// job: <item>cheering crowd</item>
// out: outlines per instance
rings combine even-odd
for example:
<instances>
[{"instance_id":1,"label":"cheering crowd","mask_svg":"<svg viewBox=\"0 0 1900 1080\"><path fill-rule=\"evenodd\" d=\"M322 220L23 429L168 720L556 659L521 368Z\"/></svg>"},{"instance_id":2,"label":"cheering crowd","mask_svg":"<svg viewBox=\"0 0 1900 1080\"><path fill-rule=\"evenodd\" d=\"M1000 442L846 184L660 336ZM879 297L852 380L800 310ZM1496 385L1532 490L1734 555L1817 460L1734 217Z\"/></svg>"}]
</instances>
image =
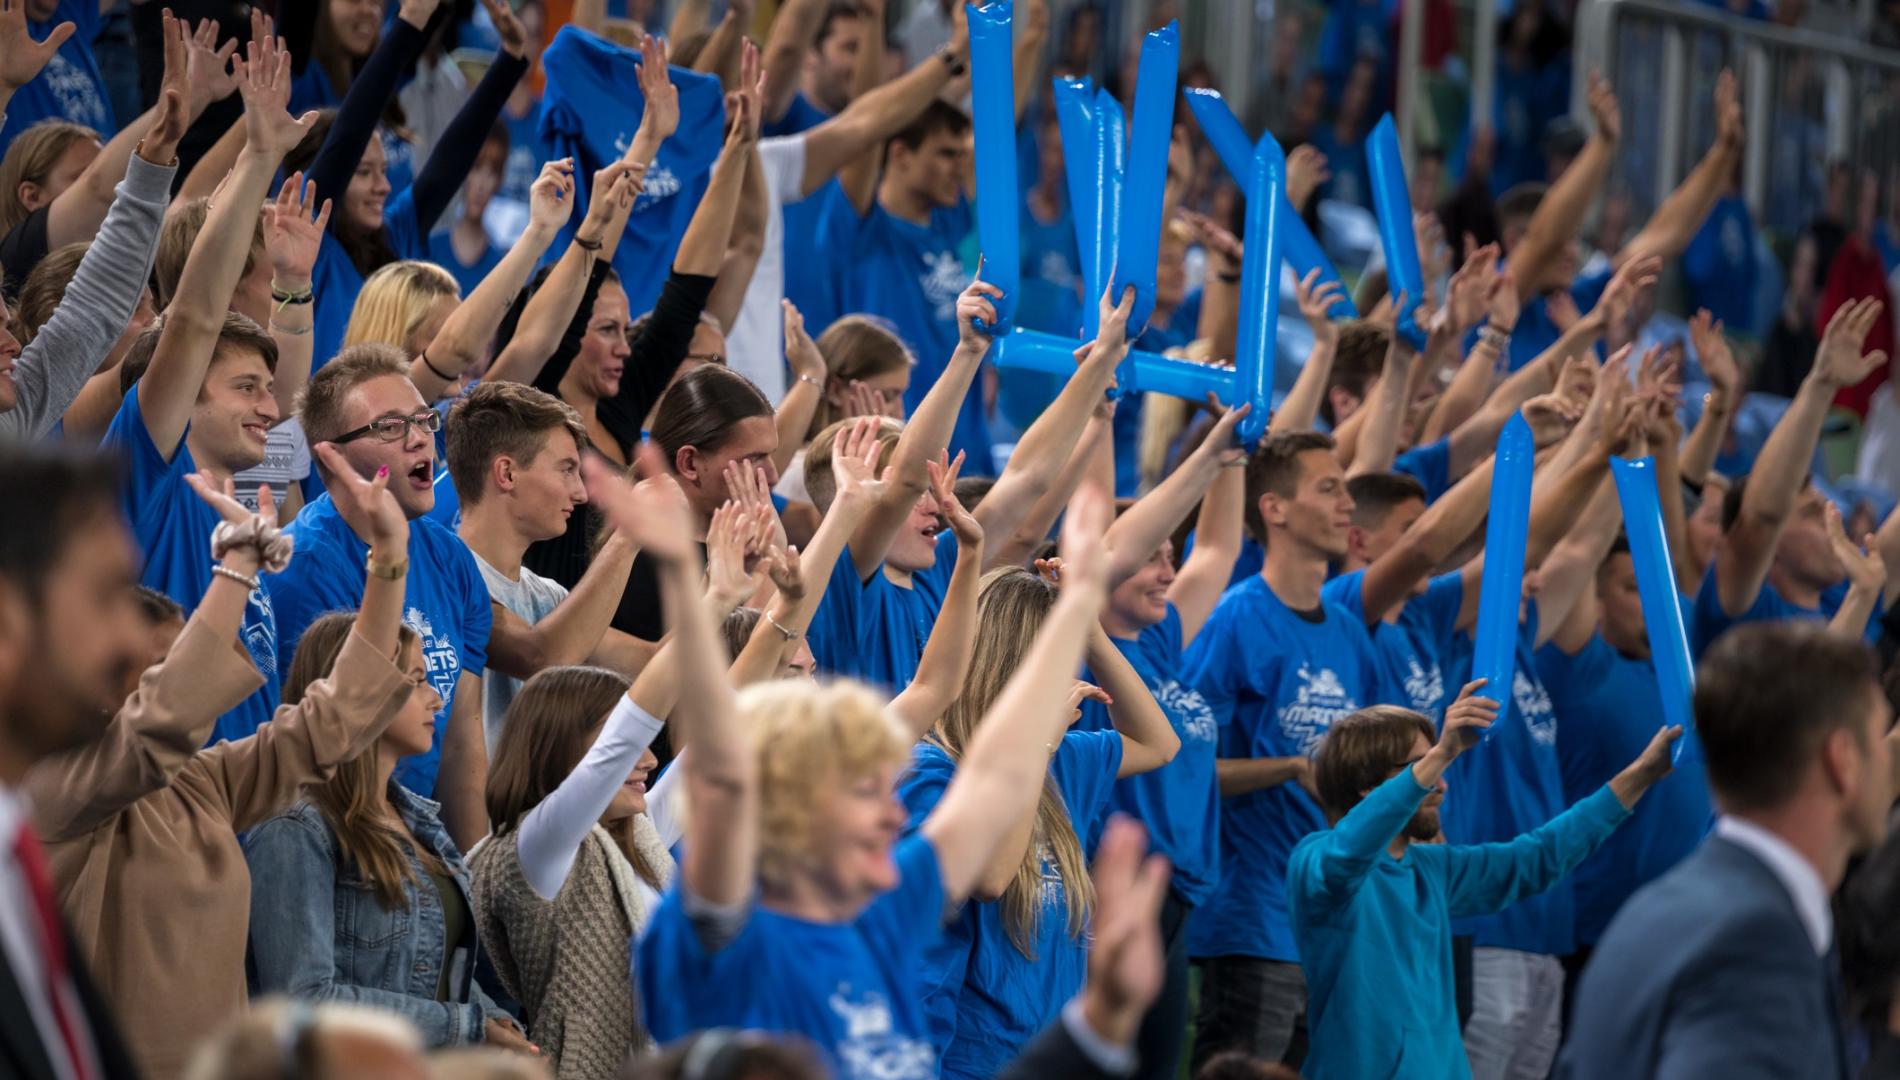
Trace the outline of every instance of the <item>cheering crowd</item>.
<instances>
[{"instance_id":1,"label":"cheering crowd","mask_svg":"<svg viewBox=\"0 0 1900 1080\"><path fill-rule=\"evenodd\" d=\"M781 0L768 21L748 0L687 0L653 33L580 0L557 27L541 0L135 4L147 110L115 124L92 0L0 1L0 1073L46 1079L638 1078L1847 1077L1900 1077L1900 837L1886 837L1900 786L1886 584L1900 568L1886 346L1894 337L1884 281L1839 269L1877 254L1877 190L1824 256L1806 236L1767 350L1704 310L1666 311L1667 275L1708 279L1706 243L1748 138L1735 78L1708 87L1708 151L1645 223L1582 237L1619 155L1621 104L1606 81L1588 81L1589 134L1535 180L1473 161L1443 202L1415 186L1426 297L1391 296L1380 259L1339 281L1287 272L1278 343L1290 381L1253 447L1238 436L1253 407L1121 393L1116 372L1132 349L1228 365L1240 331L1243 208L1183 106L1170 150L1152 315L1134 318L1135 292L1086 297L1049 80L1097 65L1102 9L1073 7L1055 44L1043 0L1017 0L1014 93L1022 181L1019 325L1084 339L1066 377L1000 367L991 336L1005 293L984 279L974 234L969 42L961 5L920 0L887 43L885 0ZM1500 434L1522 417L1536 448L1511 686L1472 675ZM1291 205L1349 204L1364 154L1346 118L1287 148ZM1674 585L1696 670L1692 731L1664 723L1663 641L1641 593ZM1613 460L1651 461L1668 556L1654 576L1625 533ZM1841 484L1819 451L1843 404L1867 418L1861 481ZM1339 92L1357 116L1382 91L1356 66Z\"/></svg>"}]
</instances>

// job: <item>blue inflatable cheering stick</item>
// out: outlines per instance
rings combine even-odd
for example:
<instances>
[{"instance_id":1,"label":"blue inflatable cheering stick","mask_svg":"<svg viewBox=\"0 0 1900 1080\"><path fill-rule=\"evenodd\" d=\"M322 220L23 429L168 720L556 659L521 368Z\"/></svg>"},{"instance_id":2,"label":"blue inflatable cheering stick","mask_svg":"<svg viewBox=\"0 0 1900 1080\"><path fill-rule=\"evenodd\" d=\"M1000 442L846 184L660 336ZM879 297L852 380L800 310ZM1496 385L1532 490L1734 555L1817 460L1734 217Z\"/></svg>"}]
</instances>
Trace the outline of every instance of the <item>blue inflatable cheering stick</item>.
<instances>
[{"instance_id":1,"label":"blue inflatable cheering stick","mask_svg":"<svg viewBox=\"0 0 1900 1080\"><path fill-rule=\"evenodd\" d=\"M1015 147L1012 47L1012 3L1002 0L983 8L966 4L972 76L974 138L977 148L975 163L977 192L976 211L985 280L1003 291L993 302L997 318L996 326L985 326L975 319L977 330L993 337L1009 331L1020 292L1019 201Z\"/></svg>"},{"instance_id":2,"label":"blue inflatable cheering stick","mask_svg":"<svg viewBox=\"0 0 1900 1080\"><path fill-rule=\"evenodd\" d=\"M1187 103L1219 158L1237 184L1248 185L1252 165L1253 150L1239 122L1218 91L1204 88L1190 87L1185 90ZM1302 280L1310 272L1318 270L1316 285L1333 282L1342 284L1338 297L1328 311L1333 319L1357 318L1358 313L1338 273L1304 220L1286 198L1283 184L1281 217L1277 231L1282 237L1285 261Z\"/></svg>"},{"instance_id":3,"label":"blue inflatable cheering stick","mask_svg":"<svg viewBox=\"0 0 1900 1080\"><path fill-rule=\"evenodd\" d=\"M1280 284L1280 224L1288 209L1284 196L1286 162L1281 148L1271 134L1265 134L1254 148L1246 190L1247 200L1235 377L1234 399L1252 403L1253 409L1241 422L1237 433L1241 443L1251 449L1265 432L1270 419Z\"/></svg>"},{"instance_id":4,"label":"blue inflatable cheering stick","mask_svg":"<svg viewBox=\"0 0 1900 1080\"><path fill-rule=\"evenodd\" d=\"M1413 221L1412 209L1394 124L1388 113L1378 123L1365 144L1372 190L1388 277L1388 292L1395 297L1402 293L1405 297L1404 308L1397 313L1397 331L1417 350L1424 349L1426 334L1416 321L1416 309L1426 296Z\"/></svg>"},{"instance_id":5,"label":"blue inflatable cheering stick","mask_svg":"<svg viewBox=\"0 0 1900 1080\"><path fill-rule=\"evenodd\" d=\"M1173 22L1143 37L1132 123L1132 144L1124 177L1118 241L1110 295L1118 301L1129 286L1136 290L1127 325L1128 339L1135 340L1143 331L1154 308L1163 198L1171 139L1179 56L1178 28Z\"/></svg>"},{"instance_id":6,"label":"blue inflatable cheering stick","mask_svg":"<svg viewBox=\"0 0 1900 1080\"><path fill-rule=\"evenodd\" d=\"M1534 456L1534 441L1528 424L1519 412L1506 423L1497 442L1472 667L1473 677L1487 680L1482 694L1499 703L1502 717L1508 710L1513 690Z\"/></svg>"},{"instance_id":7,"label":"blue inflatable cheering stick","mask_svg":"<svg viewBox=\"0 0 1900 1080\"><path fill-rule=\"evenodd\" d=\"M1664 723L1681 726L1683 734L1672 750L1672 760L1679 761L1693 734L1692 702L1694 671L1684 625L1679 592L1666 539L1653 458L1633 460L1612 458L1611 467L1621 506L1660 694Z\"/></svg>"}]
</instances>

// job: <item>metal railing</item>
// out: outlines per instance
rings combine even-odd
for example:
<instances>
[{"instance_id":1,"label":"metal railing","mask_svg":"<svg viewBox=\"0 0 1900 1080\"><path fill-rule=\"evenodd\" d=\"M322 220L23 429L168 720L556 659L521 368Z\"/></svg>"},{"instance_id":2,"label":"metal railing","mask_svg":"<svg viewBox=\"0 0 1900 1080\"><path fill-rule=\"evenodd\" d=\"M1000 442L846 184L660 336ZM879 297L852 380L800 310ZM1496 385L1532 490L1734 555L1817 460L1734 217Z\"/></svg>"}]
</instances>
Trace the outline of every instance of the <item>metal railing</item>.
<instances>
[{"instance_id":1,"label":"metal railing","mask_svg":"<svg viewBox=\"0 0 1900 1080\"><path fill-rule=\"evenodd\" d=\"M1667 0L1586 0L1578 9L1574 52L1572 108L1586 122L1584 85L1589 71L1600 68L1618 92L1624 124L1623 146L1612 176L1612 189L1628 193L1639 216L1652 209L1682 178L1714 139L1711 96L1717 74L1724 66L1734 69L1741 82L1748 132L1742 179L1744 196L1759 221L1783 233L1797 230L1822 207L1830 162L1874 169L1883 181L1900 165L1900 53L1851 38L1743 19L1699 4Z\"/></svg>"}]
</instances>

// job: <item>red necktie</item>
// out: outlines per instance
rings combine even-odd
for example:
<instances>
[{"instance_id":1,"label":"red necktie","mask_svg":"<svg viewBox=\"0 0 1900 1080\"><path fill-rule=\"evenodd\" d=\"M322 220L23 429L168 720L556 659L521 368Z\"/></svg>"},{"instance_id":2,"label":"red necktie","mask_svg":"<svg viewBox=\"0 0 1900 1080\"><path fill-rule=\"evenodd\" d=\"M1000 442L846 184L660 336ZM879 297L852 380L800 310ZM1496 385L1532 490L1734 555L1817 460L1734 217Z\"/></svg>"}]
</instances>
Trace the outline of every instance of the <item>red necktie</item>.
<instances>
[{"instance_id":1,"label":"red necktie","mask_svg":"<svg viewBox=\"0 0 1900 1080\"><path fill-rule=\"evenodd\" d=\"M40 933L40 947L47 977L45 988L53 1016L76 1080L91 1080L88 1059L82 1051L78 1029L68 1002L70 986L62 931L50 875L43 850L30 825L22 825L16 837L13 852L33 894L36 918Z\"/></svg>"}]
</instances>

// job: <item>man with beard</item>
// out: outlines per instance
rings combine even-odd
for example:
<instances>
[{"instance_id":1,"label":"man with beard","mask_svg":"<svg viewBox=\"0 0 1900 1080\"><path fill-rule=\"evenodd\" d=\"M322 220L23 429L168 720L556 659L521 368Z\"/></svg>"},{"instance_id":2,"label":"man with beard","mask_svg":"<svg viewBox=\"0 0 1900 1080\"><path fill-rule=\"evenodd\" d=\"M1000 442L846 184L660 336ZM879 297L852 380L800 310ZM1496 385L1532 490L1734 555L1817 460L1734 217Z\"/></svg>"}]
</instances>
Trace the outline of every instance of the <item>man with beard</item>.
<instances>
[{"instance_id":1,"label":"man with beard","mask_svg":"<svg viewBox=\"0 0 1900 1080\"><path fill-rule=\"evenodd\" d=\"M1434 743L1432 723L1419 713L1389 705L1363 709L1335 722L1322 742L1313 767L1314 783L1332 826L1307 835L1294 850L1287 870L1291 924L1307 979L1310 1044L1302 1075L1315 1078L1379 1075L1462 1077L1470 1072L1455 1013L1452 964L1452 919L1494 912L1556 883L1612 833L1646 790L1670 771L1670 747L1680 728L1660 729L1637 759L1605 785L1550 822L1505 844L1455 845L1423 843L1438 834L1446 766L1478 741L1497 717L1497 704L1482 696L1482 679L1466 685L1445 715L1443 733Z\"/></svg>"},{"instance_id":2,"label":"man with beard","mask_svg":"<svg viewBox=\"0 0 1900 1080\"><path fill-rule=\"evenodd\" d=\"M24 1077L84 1077L136 1075L115 1028L85 972L71 962L72 937L58 914L46 863L19 787L28 769L43 758L96 740L121 702L119 691L147 648L134 590L139 555L118 507L118 473L103 459L44 448L0 449L0 549L0 1074Z\"/></svg>"}]
</instances>

